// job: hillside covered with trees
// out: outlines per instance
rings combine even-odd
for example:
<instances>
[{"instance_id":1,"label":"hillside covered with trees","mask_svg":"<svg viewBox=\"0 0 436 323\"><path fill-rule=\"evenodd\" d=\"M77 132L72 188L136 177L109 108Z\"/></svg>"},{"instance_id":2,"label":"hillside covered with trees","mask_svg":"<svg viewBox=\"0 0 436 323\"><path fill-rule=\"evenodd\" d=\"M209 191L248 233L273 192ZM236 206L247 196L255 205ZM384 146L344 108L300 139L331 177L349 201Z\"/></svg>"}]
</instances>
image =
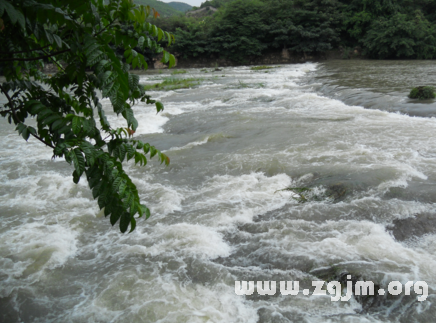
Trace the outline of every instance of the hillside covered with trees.
<instances>
[{"instance_id":1,"label":"hillside covered with trees","mask_svg":"<svg viewBox=\"0 0 436 323\"><path fill-rule=\"evenodd\" d=\"M302 54L317 54L341 47L350 50L358 46L366 57L378 59L429 59L436 58L436 1L432 0L261 0L207 0L200 7L212 6L219 9L213 16L200 18L177 16L159 20L157 24L162 28L175 34L176 42L170 50L179 53L185 58L206 57L213 56L230 59L236 62L244 62L248 56L259 56L268 52L280 50L285 48L292 52Z\"/></svg>"},{"instance_id":2,"label":"hillside covered with trees","mask_svg":"<svg viewBox=\"0 0 436 323\"><path fill-rule=\"evenodd\" d=\"M186 3L182 2L169 2L168 5L175 9L179 11L184 12L188 11L192 9L192 6Z\"/></svg>"},{"instance_id":3,"label":"hillside covered with trees","mask_svg":"<svg viewBox=\"0 0 436 323\"><path fill-rule=\"evenodd\" d=\"M188 10L192 7L191 6L185 3L181 2L175 2L165 3L161 1L153 0L134 0L134 4L135 3L139 5L149 6L153 8L157 11L158 11L161 17L168 17L176 15L179 15Z\"/></svg>"}]
</instances>

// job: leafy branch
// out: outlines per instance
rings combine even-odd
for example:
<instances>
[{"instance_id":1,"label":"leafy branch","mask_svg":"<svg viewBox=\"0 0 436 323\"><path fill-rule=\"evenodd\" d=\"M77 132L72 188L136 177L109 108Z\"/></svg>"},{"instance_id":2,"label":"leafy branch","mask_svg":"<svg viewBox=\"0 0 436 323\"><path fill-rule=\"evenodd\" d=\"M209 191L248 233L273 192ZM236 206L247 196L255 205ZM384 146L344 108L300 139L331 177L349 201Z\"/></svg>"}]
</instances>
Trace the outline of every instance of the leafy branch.
<instances>
[{"instance_id":1,"label":"leafy branch","mask_svg":"<svg viewBox=\"0 0 436 323\"><path fill-rule=\"evenodd\" d=\"M16 126L16 130L26 141L32 136L53 150L53 158L62 157L73 166L72 180L77 184L84 175L98 204L113 225L119 223L120 232L135 230L137 218L150 217L150 209L140 201L138 190L123 168L122 162L132 160L139 166L146 166L149 158L158 158L161 164L169 165L170 158L151 145L133 138L138 125L132 107L138 100L155 106L158 113L164 109L163 104L151 99L143 86L139 84L139 76L129 73L130 68L147 68L147 62L140 50L150 50L163 53L163 61L171 66L175 63L175 57L161 48L158 42L166 38L171 45L175 37L146 21L150 14L157 14L149 7L137 6L128 0L92 0L84 2L64 0L60 9L56 0L48 0L42 3L31 0L23 2L13 2L8 0L0 2L0 15L5 27L0 33L0 42L10 51L1 55L20 55L20 57L2 57L0 62L13 62L4 66L4 73L7 81L0 85L0 90L8 100L0 108L0 115ZM112 110L126 121L128 127L112 128L105 115L105 111L100 101L103 97L110 100ZM60 68L52 77L48 77L40 71L43 59L50 59ZM28 117L36 118L36 127L25 125ZM123 49L123 60L117 55L116 49ZM35 52L43 52L44 55L35 56Z\"/></svg>"}]
</instances>

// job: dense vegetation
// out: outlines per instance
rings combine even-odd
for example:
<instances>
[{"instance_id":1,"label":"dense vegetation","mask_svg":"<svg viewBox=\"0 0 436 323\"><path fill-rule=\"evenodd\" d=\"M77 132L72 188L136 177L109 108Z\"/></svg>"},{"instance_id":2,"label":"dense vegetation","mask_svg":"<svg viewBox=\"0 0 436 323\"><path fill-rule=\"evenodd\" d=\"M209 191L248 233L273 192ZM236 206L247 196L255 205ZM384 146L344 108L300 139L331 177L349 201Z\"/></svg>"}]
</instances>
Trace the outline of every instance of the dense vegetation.
<instances>
[{"instance_id":1,"label":"dense vegetation","mask_svg":"<svg viewBox=\"0 0 436 323\"><path fill-rule=\"evenodd\" d=\"M174 33L177 40L172 50L186 57L212 56L226 58L242 63L249 56L258 56L266 52L285 48L300 54L316 54L341 47L350 51L357 47L361 48L363 54L370 58L385 59L403 58L410 59L425 59L436 58L436 1L431 0L276 0L207 0L200 7L211 6L220 9L211 17L198 18L177 16L166 19L160 19L159 26Z\"/></svg>"},{"instance_id":2,"label":"dense vegetation","mask_svg":"<svg viewBox=\"0 0 436 323\"><path fill-rule=\"evenodd\" d=\"M123 169L123 161L133 159L136 164L145 165L148 158L157 157L161 163L169 164L169 158L152 146L133 137L138 126L132 107L139 101L155 105L158 113L164 105L151 99L139 82L139 76L129 73L130 68L147 68L147 63L141 52L162 52L162 62L174 66L175 58L159 46L158 42L164 40L169 47L175 38L145 20L151 15L157 17L157 13L149 7L137 7L129 0L98 0L78 1L74 0L10 1L0 0L0 61L3 65L6 81L0 84L0 93L5 99L0 105L0 115L16 126L16 131L26 140L32 137L52 149L53 158L63 158L74 167L72 178L75 183L85 177L95 199L113 225L119 221L120 231L125 232L129 227L134 230L136 223L135 217L150 217L150 210L141 202L135 185ZM116 114L124 119L125 127L113 128L107 119L101 103L103 98ZM57 72L47 76L40 71L47 60L57 66Z\"/></svg>"},{"instance_id":3,"label":"dense vegetation","mask_svg":"<svg viewBox=\"0 0 436 323\"><path fill-rule=\"evenodd\" d=\"M436 96L435 90L433 87L429 86L420 86L412 89L409 95L409 98L414 99L424 100L427 99L434 99Z\"/></svg>"}]
</instances>

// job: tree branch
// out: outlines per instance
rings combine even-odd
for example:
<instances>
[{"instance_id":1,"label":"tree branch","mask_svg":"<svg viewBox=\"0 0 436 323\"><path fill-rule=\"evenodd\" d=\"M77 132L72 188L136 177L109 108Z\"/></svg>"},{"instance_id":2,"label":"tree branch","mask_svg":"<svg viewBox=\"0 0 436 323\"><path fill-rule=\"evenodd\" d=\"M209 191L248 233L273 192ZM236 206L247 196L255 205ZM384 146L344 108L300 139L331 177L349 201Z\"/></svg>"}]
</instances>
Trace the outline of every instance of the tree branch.
<instances>
[{"instance_id":1,"label":"tree branch","mask_svg":"<svg viewBox=\"0 0 436 323\"><path fill-rule=\"evenodd\" d=\"M27 53L35 51L42 50L51 46L52 45L48 45L37 49L33 49L24 51L12 52L4 52L0 51L0 54L6 54L11 55L16 54Z\"/></svg>"},{"instance_id":2,"label":"tree branch","mask_svg":"<svg viewBox=\"0 0 436 323\"><path fill-rule=\"evenodd\" d=\"M52 145L53 144L48 143L42 139L42 138L37 135L31 133L31 135L46 145L54 149L56 148Z\"/></svg>"},{"instance_id":3,"label":"tree branch","mask_svg":"<svg viewBox=\"0 0 436 323\"><path fill-rule=\"evenodd\" d=\"M4 89L2 85L0 85L0 88L1 90L4 94L8 100L10 105L10 107L14 120L15 123L18 123L18 118L15 111L13 101L9 95L7 90Z\"/></svg>"},{"instance_id":4,"label":"tree branch","mask_svg":"<svg viewBox=\"0 0 436 323\"><path fill-rule=\"evenodd\" d=\"M62 67L63 66L59 64L56 60L52 59L51 59L58 67L64 71L66 70ZM49 54L47 53L43 50L42 50L47 56Z\"/></svg>"},{"instance_id":5,"label":"tree branch","mask_svg":"<svg viewBox=\"0 0 436 323\"><path fill-rule=\"evenodd\" d=\"M93 36L96 37L109 28L116 20L116 19L112 21L112 22L102 29L97 33Z\"/></svg>"},{"instance_id":6,"label":"tree branch","mask_svg":"<svg viewBox=\"0 0 436 323\"><path fill-rule=\"evenodd\" d=\"M67 50L60 51L47 55L37 57L27 58L16 58L4 59L0 59L0 62L17 61L31 61L38 60L51 57L54 56L70 51L70 49L65 49Z\"/></svg>"}]
</instances>

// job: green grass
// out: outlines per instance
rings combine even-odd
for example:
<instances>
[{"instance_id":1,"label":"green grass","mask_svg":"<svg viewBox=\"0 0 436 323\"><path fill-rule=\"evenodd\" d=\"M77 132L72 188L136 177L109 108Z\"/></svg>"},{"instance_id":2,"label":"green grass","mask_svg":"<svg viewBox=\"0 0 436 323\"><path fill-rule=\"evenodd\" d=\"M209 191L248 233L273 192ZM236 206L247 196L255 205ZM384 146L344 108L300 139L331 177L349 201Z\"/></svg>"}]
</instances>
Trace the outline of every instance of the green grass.
<instances>
[{"instance_id":1,"label":"green grass","mask_svg":"<svg viewBox=\"0 0 436 323\"><path fill-rule=\"evenodd\" d=\"M181 79L170 77L166 78L162 81L164 82L151 85L148 85L144 86L145 90L165 91L172 90L188 88L195 86L200 84L201 78L193 78Z\"/></svg>"},{"instance_id":2,"label":"green grass","mask_svg":"<svg viewBox=\"0 0 436 323\"><path fill-rule=\"evenodd\" d=\"M185 70L176 70L172 72L172 75L182 74L186 74L188 72Z\"/></svg>"}]
</instances>

